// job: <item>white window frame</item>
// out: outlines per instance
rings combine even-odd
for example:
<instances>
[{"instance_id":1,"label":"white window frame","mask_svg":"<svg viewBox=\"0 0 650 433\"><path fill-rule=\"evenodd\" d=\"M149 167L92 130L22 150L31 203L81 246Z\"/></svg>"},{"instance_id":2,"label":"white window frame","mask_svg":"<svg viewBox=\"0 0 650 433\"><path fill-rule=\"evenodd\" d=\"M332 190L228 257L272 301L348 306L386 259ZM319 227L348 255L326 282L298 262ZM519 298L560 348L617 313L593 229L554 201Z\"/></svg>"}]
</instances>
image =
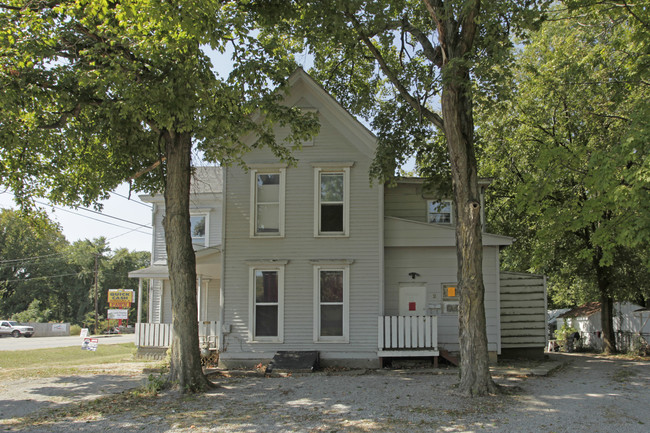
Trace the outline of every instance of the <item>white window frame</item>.
<instances>
[{"instance_id":1,"label":"white window frame","mask_svg":"<svg viewBox=\"0 0 650 433\"><path fill-rule=\"evenodd\" d=\"M266 168L256 168L251 170L250 187L250 237L259 238L280 238L284 237L285 223L285 201L286 169L283 167L270 167ZM278 233L268 232L257 232L257 180L257 175L267 175L270 174L280 174L279 193L279 202L278 206L279 229Z\"/></svg>"},{"instance_id":2,"label":"white window frame","mask_svg":"<svg viewBox=\"0 0 650 433\"><path fill-rule=\"evenodd\" d=\"M431 224L442 224L449 225L454 224L453 200L449 199L445 199L439 200L441 199L437 200L427 200L427 205L426 212L427 222ZM433 203L448 203L450 208L450 222L448 223L442 223L430 222L429 220L430 212L430 208Z\"/></svg>"},{"instance_id":3,"label":"white window frame","mask_svg":"<svg viewBox=\"0 0 650 433\"><path fill-rule=\"evenodd\" d=\"M249 329L248 342L265 342L282 343L284 339L284 265L261 265L249 266ZM257 303L256 298L255 275L256 271L273 271L278 273L278 299L277 303L278 309L278 336L255 336L255 310L257 305L276 305L276 303Z\"/></svg>"},{"instance_id":4,"label":"white window frame","mask_svg":"<svg viewBox=\"0 0 650 433\"><path fill-rule=\"evenodd\" d=\"M333 265L323 265L314 265L314 326L313 341L316 343L349 343L349 266ZM321 336L321 329L320 331L321 320L320 313L322 304L320 300L320 271L343 271L343 311L342 336ZM334 303L327 303L324 305L334 305Z\"/></svg>"},{"instance_id":5,"label":"white window frame","mask_svg":"<svg viewBox=\"0 0 650 433\"><path fill-rule=\"evenodd\" d=\"M350 198L350 167L354 164L350 163L340 163L340 164L315 167L314 172L314 237L349 237L349 220ZM321 232L321 182L320 180L321 174L343 174L343 231L337 232Z\"/></svg>"},{"instance_id":6,"label":"white window frame","mask_svg":"<svg viewBox=\"0 0 650 433\"><path fill-rule=\"evenodd\" d=\"M190 210L190 218L195 217L205 217L205 227L204 240L203 244L197 243L194 242L194 238L192 235L192 245L197 245L205 247L209 247L209 234L210 236L209 230L210 214L208 211L200 210Z\"/></svg>"}]
</instances>

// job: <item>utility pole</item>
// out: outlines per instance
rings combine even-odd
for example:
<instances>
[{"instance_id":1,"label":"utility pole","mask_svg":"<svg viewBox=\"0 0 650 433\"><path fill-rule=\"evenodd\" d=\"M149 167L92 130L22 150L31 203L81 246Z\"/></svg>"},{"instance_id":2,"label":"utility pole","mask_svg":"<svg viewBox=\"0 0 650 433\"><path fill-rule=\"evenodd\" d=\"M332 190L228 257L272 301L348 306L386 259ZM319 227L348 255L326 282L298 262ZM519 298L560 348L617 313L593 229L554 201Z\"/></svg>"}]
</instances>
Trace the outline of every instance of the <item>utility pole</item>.
<instances>
[{"instance_id":1,"label":"utility pole","mask_svg":"<svg viewBox=\"0 0 650 433\"><path fill-rule=\"evenodd\" d=\"M98 333L98 259L99 253L96 253L95 255L94 278L95 276L94 289L95 320L94 329L94 334L97 335Z\"/></svg>"}]
</instances>

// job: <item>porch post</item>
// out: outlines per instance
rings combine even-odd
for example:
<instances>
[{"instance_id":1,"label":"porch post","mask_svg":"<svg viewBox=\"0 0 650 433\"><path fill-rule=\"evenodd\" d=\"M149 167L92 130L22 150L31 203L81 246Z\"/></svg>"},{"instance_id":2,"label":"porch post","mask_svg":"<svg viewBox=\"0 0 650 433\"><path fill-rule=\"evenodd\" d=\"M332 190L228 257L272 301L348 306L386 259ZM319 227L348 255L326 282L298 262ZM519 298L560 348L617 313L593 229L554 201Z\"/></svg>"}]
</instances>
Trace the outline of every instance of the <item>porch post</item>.
<instances>
[{"instance_id":1,"label":"porch post","mask_svg":"<svg viewBox=\"0 0 650 433\"><path fill-rule=\"evenodd\" d=\"M197 303L197 314L199 322L199 323L203 321L202 314L202 309L203 305L202 298L202 276L200 273L198 276Z\"/></svg>"},{"instance_id":2,"label":"porch post","mask_svg":"<svg viewBox=\"0 0 650 433\"><path fill-rule=\"evenodd\" d=\"M143 283L142 278L138 278L138 284L137 305L137 318L136 323L141 323L141 319L142 299L142 293Z\"/></svg>"},{"instance_id":3,"label":"porch post","mask_svg":"<svg viewBox=\"0 0 650 433\"><path fill-rule=\"evenodd\" d=\"M147 322L152 324L152 318L153 304L154 300L153 295L154 281L153 279L149 279L148 296L148 318Z\"/></svg>"}]
</instances>

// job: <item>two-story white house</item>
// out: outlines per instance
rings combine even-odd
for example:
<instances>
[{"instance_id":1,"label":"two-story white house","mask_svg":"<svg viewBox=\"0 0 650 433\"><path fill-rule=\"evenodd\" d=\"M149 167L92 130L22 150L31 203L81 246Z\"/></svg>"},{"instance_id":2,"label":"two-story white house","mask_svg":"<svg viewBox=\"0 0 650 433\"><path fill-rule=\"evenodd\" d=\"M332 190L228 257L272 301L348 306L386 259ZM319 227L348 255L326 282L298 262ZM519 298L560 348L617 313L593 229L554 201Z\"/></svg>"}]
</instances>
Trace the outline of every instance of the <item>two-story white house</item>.
<instances>
[{"instance_id":1,"label":"two-story white house","mask_svg":"<svg viewBox=\"0 0 650 433\"><path fill-rule=\"evenodd\" d=\"M458 351L458 312L457 271L452 200L427 193L421 178L401 179L393 189L369 180L369 169L375 153L376 137L336 102L323 88L301 69L293 73L285 103L316 113L321 125L319 134L293 153L298 162L292 166L276 159L269 150L255 149L244 157L247 168L223 167L223 189L208 202L198 199L193 214L208 210L210 237L204 248L215 248L210 260L197 265L200 292L199 322L218 322L215 339L222 365L256 364L270 360L277 351L318 351L323 364L374 366L384 357L413 356L438 356L441 350ZM523 275L509 275L507 284L499 268L499 249L512 243L512 238L484 233L484 271L488 350L495 356L505 349L532 349L542 351L545 345L544 286ZM170 310L166 303L164 271L160 271L158 287L155 283L149 321L156 321L156 290L161 290L160 320L165 321ZM165 248L155 210L154 268L162 266L164 258L155 249ZM145 275L147 269L130 274L135 277ZM280 128L275 131L280 139L286 132ZM217 229L214 221L221 217L222 226Z\"/></svg>"}]
</instances>

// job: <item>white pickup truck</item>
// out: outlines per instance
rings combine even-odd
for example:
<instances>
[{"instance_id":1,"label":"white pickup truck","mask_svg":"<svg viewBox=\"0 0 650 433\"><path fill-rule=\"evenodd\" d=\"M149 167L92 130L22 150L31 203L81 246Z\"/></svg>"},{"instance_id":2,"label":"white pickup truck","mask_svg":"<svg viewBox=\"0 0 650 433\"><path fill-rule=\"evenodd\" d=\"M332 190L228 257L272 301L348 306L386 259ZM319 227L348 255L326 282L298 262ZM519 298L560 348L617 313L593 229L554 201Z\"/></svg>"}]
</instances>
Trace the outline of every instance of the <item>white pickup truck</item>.
<instances>
[{"instance_id":1,"label":"white pickup truck","mask_svg":"<svg viewBox=\"0 0 650 433\"><path fill-rule=\"evenodd\" d=\"M16 338L21 336L30 337L35 333L33 327L21 325L14 321L8 321L2 320L0 323L0 337L6 335L10 335Z\"/></svg>"}]
</instances>

